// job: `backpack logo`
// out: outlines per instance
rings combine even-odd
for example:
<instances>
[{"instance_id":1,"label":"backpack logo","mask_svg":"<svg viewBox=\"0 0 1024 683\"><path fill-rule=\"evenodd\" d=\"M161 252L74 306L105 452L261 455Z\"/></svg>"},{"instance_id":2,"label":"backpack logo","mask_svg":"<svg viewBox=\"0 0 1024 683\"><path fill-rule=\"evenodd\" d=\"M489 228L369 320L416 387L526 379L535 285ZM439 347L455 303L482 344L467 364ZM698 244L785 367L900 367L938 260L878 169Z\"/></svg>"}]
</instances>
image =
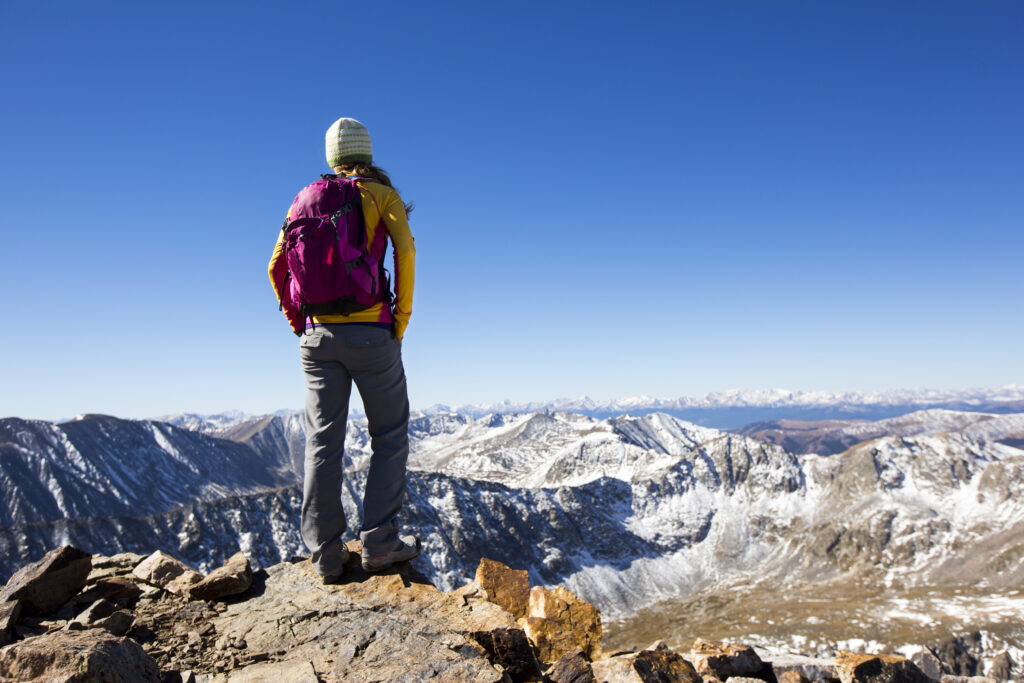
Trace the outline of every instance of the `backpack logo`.
<instances>
[{"instance_id":1,"label":"backpack logo","mask_svg":"<svg viewBox=\"0 0 1024 683\"><path fill-rule=\"evenodd\" d=\"M288 268L285 291L305 319L318 315L349 314L366 309L378 303L391 301L390 285L381 260L382 254L375 256L370 252L360 190L355 179L325 176L303 189L296 197L283 228L283 250Z\"/></svg>"}]
</instances>

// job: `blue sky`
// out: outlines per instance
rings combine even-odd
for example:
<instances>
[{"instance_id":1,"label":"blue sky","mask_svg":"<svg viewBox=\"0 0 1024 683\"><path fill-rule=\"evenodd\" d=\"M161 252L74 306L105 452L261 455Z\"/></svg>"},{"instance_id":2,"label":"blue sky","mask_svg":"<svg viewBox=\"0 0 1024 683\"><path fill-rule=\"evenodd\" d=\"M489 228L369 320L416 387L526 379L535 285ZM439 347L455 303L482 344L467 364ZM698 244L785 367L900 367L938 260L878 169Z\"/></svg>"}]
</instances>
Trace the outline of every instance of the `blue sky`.
<instances>
[{"instance_id":1,"label":"blue sky","mask_svg":"<svg viewBox=\"0 0 1024 683\"><path fill-rule=\"evenodd\" d=\"M738 388L856 391L906 387L961 388L1024 383L1024 236L1024 4L1017 2L726 2L404 3L0 3L0 55L3 72L0 187L7 303L0 330L0 415L53 419L90 411L137 417L175 412L264 411L301 406L303 393L296 343L274 303L265 268L281 219L296 191L324 171L323 132L339 115L358 118L370 128L377 160L416 207L411 222L418 246L416 304L404 348L412 405L643 394L671 397Z\"/></svg>"}]
</instances>

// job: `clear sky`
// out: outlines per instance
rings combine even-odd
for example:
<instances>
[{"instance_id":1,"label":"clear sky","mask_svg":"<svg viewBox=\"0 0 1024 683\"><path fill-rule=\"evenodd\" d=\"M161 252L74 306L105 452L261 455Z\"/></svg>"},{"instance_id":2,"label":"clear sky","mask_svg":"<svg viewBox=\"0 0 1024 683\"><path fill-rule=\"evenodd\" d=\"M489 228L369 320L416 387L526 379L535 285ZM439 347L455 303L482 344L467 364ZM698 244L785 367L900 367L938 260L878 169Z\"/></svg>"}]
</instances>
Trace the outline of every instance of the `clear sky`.
<instances>
[{"instance_id":1,"label":"clear sky","mask_svg":"<svg viewBox=\"0 0 1024 683\"><path fill-rule=\"evenodd\" d=\"M326 171L322 135L336 117L353 116L368 125L377 159L416 208L410 219L418 250L414 314L403 346L413 406L561 397L681 396L737 388L851 391L917 387L949 389L1024 383L1024 3L1017 0L841 2L804 1L252 3L40 2L0 2L2 88L0 166L5 304L0 331L0 415L55 419L93 411L136 418L174 412L263 411L300 407L304 396L296 341L278 310L265 270L284 213L298 189Z\"/></svg>"}]
</instances>

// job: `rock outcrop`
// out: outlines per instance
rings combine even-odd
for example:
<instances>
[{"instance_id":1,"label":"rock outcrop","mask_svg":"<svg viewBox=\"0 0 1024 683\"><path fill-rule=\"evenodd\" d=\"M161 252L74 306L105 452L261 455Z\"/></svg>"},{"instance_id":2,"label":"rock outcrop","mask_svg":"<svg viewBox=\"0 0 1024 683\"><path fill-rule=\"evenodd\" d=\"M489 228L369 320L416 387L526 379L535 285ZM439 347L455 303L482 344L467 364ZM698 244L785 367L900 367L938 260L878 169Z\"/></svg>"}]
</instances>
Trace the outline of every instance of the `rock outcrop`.
<instances>
[{"instance_id":1,"label":"rock outcrop","mask_svg":"<svg viewBox=\"0 0 1024 683\"><path fill-rule=\"evenodd\" d=\"M542 661L550 663L556 662L564 655L579 647L590 660L596 659L601 651L602 624L600 614L597 609L568 590L560 586L552 590L537 586L531 589L527 616L524 621L526 632L537 648L538 656Z\"/></svg>"},{"instance_id":2,"label":"rock outcrop","mask_svg":"<svg viewBox=\"0 0 1024 683\"><path fill-rule=\"evenodd\" d=\"M479 562L475 577L475 583L487 593L488 600L502 607L517 619L526 618L529 605L530 589L528 574L527 570L515 570L500 562L486 558Z\"/></svg>"},{"instance_id":3,"label":"rock outcrop","mask_svg":"<svg viewBox=\"0 0 1024 683\"><path fill-rule=\"evenodd\" d=\"M603 652L601 616L596 608L564 588L530 587L527 573L487 559L481 561L476 581L451 592L440 591L406 562L380 575L362 572L356 552L341 581L325 585L306 559L283 563L253 573L245 556L239 552L205 577L169 555L94 557L73 548L61 548L16 574L2 592L15 598L0 604L0 634L12 643L0 648L0 681L188 681L193 683L379 681L450 681L454 683L552 682L557 683L801 683L838 680L842 683L934 683L911 661L896 655L840 653L833 661L790 657L774 668L748 646L698 639L687 652L678 652L659 641L640 651ZM989 669L1009 673L1015 668L1009 654ZM44 585L52 595L47 603L38 599ZM24 612L23 603L31 598L34 612ZM961 683L949 674L943 674L944 683ZM92 567L83 577L81 566Z\"/></svg>"}]
</instances>

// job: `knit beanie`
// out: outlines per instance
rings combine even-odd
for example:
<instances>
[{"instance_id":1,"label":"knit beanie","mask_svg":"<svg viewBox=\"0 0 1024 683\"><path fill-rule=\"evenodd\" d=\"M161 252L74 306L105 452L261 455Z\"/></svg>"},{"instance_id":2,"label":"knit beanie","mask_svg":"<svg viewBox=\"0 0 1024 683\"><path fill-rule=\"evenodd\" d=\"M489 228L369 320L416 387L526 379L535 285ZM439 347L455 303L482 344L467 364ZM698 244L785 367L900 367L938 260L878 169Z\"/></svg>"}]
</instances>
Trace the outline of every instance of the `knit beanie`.
<instances>
[{"instance_id":1,"label":"knit beanie","mask_svg":"<svg viewBox=\"0 0 1024 683\"><path fill-rule=\"evenodd\" d=\"M363 124L353 118L340 118L330 126L326 133L326 159L328 164L332 169L345 163L360 162L372 163L372 146L368 131Z\"/></svg>"}]
</instances>

